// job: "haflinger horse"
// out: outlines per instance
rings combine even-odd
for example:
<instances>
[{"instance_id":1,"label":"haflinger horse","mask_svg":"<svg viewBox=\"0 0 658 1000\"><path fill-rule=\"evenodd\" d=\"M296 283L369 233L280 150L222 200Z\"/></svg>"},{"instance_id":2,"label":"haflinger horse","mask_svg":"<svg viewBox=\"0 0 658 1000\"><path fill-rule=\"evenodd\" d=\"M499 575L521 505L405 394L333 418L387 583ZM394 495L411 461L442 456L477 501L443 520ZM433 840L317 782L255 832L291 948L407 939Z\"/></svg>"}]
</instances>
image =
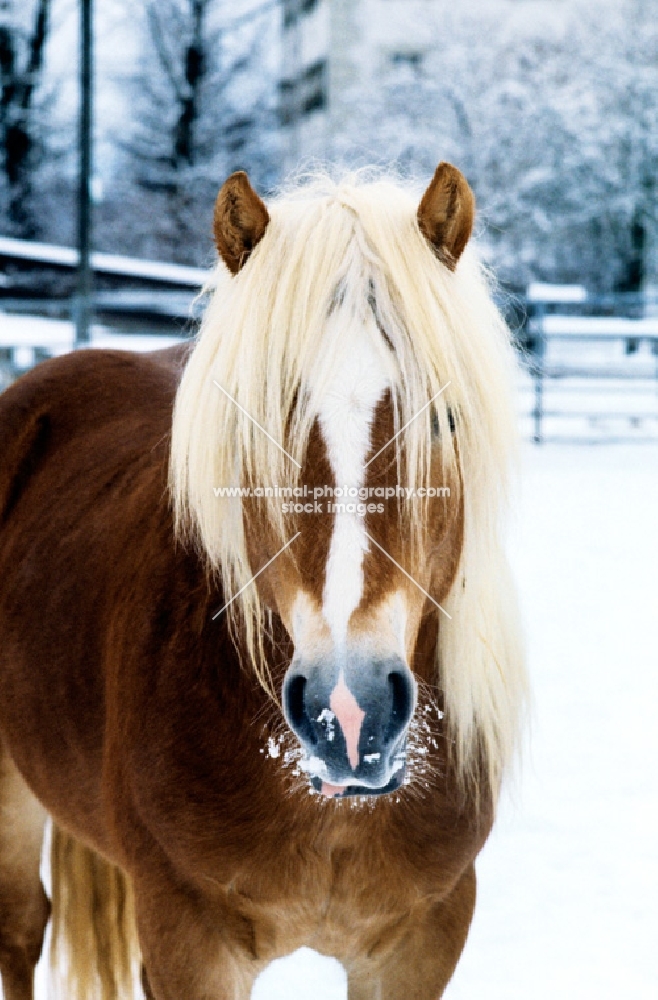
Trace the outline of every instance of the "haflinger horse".
<instances>
[{"instance_id":1,"label":"haflinger horse","mask_svg":"<svg viewBox=\"0 0 658 1000\"><path fill-rule=\"evenodd\" d=\"M114 999L140 989L152 1000L246 1000L259 973L273 960L307 945L344 963L350 1000L435 1000L442 994L465 943L475 901L474 861L490 830L503 774L516 746L526 678L515 601L504 554L502 513L514 457L513 350L469 240L475 211L471 189L457 168L441 163L421 201L385 176L300 180L266 206L240 171L224 182L214 209L214 233L219 256L197 342L143 356L121 351L78 351L39 365L0 396L0 968L6 1000L29 1000L51 906L39 878L45 819L53 817L51 871L54 963L68 978L66 997Z\"/></svg>"}]
</instances>

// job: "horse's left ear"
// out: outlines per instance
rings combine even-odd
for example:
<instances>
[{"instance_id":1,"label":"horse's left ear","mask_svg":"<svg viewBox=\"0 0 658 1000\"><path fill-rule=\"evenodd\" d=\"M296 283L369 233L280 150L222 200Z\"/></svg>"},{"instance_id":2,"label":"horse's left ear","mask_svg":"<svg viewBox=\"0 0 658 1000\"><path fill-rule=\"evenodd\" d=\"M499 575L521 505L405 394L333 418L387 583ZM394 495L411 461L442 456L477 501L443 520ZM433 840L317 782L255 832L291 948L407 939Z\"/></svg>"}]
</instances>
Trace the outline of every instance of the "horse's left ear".
<instances>
[{"instance_id":1,"label":"horse's left ear","mask_svg":"<svg viewBox=\"0 0 658 1000\"><path fill-rule=\"evenodd\" d=\"M421 231L441 261L453 271L467 243L472 230L475 212L475 198L468 183L460 171L449 163L441 162L437 168L431 182L420 203L417 214L417 220Z\"/></svg>"},{"instance_id":2,"label":"horse's left ear","mask_svg":"<svg viewBox=\"0 0 658 1000\"><path fill-rule=\"evenodd\" d=\"M216 245L220 255L231 272L235 274L242 268L249 256L264 234L270 218L266 206L250 185L247 175L243 170L231 175L225 182L220 190L215 203L213 228Z\"/></svg>"}]
</instances>

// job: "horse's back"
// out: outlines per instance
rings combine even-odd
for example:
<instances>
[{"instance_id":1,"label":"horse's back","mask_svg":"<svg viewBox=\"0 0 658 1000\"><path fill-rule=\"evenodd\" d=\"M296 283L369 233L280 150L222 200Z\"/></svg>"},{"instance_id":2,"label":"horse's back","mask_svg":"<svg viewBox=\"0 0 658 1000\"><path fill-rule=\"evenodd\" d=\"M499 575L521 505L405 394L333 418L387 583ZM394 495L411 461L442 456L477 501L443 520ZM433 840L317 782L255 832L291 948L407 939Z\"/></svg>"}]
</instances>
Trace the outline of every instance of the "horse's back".
<instances>
[{"instance_id":1,"label":"horse's back","mask_svg":"<svg viewBox=\"0 0 658 1000\"><path fill-rule=\"evenodd\" d=\"M47 422L56 440L72 434L84 434L92 425L143 411L153 417L169 414L188 345L182 345L145 355L123 351L85 350L68 354L45 362L30 371L0 395L0 428L5 456L0 474L3 482L12 471L7 451L14 449L18 441L30 436L28 428L40 420Z\"/></svg>"},{"instance_id":2,"label":"horse's back","mask_svg":"<svg viewBox=\"0 0 658 1000\"><path fill-rule=\"evenodd\" d=\"M22 496L33 484L45 467L57 464L63 480L71 479L71 468L62 466L64 455L85 464L87 473L98 463L101 467L108 457L102 444L112 445L106 449L123 459L122 448L132 451L154 444L158 437L168 434L174 397L184 357L184 346L144 355L121 351L88 351L76 352L44 363L31 371L0 395L0 438L3 443L4 458L0 471L0 525L7 525ZM56 504L60 498L52 495L51 502Z\"/></svg>"},{"instance_id":3,"label":"horse's back","mask_svg":"<svg viewBox=\"0 0 658 1000\"><path fill-rule=\"evenodd\" d=\"M185 347L144 355L118 351L81 351L44 363L19 380L0 396L0 436L4 451L0 475L0 727L15 760L39 795L47 787L49 799L59 798L53 775L60 775L62 797L71 797L70 775L75 772L80 815L98 815L106 698L104 670L107 638L113 630L113 610L129 600L134 576L146 560L146 547L171 532L166 490L169 432L173 402L184 359ZM80 720L72 730L71 719Z\"/></svg>"}]
</instances>

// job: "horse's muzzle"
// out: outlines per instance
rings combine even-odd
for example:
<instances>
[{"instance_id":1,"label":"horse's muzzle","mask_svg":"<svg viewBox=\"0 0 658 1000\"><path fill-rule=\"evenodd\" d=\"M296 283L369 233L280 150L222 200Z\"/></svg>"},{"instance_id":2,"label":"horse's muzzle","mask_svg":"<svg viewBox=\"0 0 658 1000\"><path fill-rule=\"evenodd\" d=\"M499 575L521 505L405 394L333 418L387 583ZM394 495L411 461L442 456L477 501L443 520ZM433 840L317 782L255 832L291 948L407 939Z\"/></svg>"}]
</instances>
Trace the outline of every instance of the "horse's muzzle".
<instances>
[{"instance_id":1,"label":"horse's muzzle","mask_svg":"<svg viewBox=\"0 0 658 1000\"><path fill-rule=\"evenodd\" d=\"M287 672L283 687L283 707L288 723L301 742L306 759L303 765L308 772L313 787L329 796L384 794L399 787L404 777L406 733L415 707L416 685L411 671L400 657L368 659L357 656L307 664L296 658Z\"/></svg>"}]
</instances>

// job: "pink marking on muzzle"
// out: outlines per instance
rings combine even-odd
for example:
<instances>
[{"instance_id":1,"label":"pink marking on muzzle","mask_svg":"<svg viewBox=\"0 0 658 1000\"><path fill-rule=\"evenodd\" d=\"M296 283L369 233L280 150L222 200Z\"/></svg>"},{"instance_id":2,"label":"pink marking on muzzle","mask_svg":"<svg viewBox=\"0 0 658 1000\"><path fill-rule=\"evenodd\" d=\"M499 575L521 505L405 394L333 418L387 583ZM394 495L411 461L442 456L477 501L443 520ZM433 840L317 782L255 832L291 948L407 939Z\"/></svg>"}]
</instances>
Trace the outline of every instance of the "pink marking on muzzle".
<instances>
[{"instance_id":1,"label":"pink marking on muzzle","mask_svg":"<svg viewBox=\"0 0 658 1000\"><path fill-rule=\"evenodd\" d=\"M341 674L337 684L330 696L330 708L338 720L346 742L348 759L353 770L359 765L359 754L358 747L361 728L365 714L359 706L354 696L346 685Z\"/></svg>"},{"instance_id":2,"label":"pink marking on muzzle","mask_svg":"<svg viewBox=\"0 0 658 1000\"><path fill-rule=\"evenodd\" d=\"M340 786L332 785L326 782L322 782L321 793L327 797L334 797L342 794L345 790L345 786Z\"/></svg>"}]
</instances>

